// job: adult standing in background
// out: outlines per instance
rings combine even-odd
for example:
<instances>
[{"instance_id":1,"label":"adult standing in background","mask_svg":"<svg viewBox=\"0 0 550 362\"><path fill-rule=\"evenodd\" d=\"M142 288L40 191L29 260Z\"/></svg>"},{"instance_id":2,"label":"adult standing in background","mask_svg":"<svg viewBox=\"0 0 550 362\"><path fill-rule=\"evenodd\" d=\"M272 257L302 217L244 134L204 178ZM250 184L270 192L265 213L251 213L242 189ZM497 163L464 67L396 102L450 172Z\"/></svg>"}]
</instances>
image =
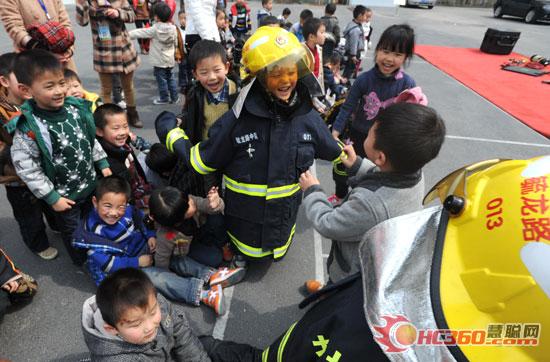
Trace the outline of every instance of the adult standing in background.
<instances>
[{"instance_id":1,"label":"adult standing in background","mask_svg":"<svg viewBox=\"0 0 550 362\"><path fill-rule=\"evenodd\" d=\"M37 43L31 36L28 31L29 26L34 25L43 24L49 21L54 21L67 28L72 32L71 23L69 17L62 0L0 0L0 18L8 34L14 43L14 48L16 52L35 47ZM64 54L55 54L66 67L76 72L76 67L72 57L74 48L73 46Z\"/></svg>"},{"instance_id":2,"label":"adult standing in background","mask_svg":"<svg viewBox=\"0 0 550 362\"><path fill-rule=\"evenodd\" d=\"M216 22L216 12L217 0L185 0L185 9L187 18L186 25L186 36L185 43L188 54L189 53L194 44L202 39L214 40L220 43L220 37Z\"/></svg>"},{"instance_id":3,"label":"adult standing in background","mask_svg":"<svg viewBox=\"0 0 550 362\"><path fill-rule=\"evenodd\" d=\"M84 26L91 25L93 45L93 69L98 72L101 88L101 97L105 103L112 103L111 94L113 86L113 74L119 74L127 106L128 121L130 125L139 128L143 127L136 108L133 79L134 73L138 66L140 61L124 23L133 23L135 19L135 14L128 0L76 0L76 18L79 25Z\"/></svg>"}]
</instances>

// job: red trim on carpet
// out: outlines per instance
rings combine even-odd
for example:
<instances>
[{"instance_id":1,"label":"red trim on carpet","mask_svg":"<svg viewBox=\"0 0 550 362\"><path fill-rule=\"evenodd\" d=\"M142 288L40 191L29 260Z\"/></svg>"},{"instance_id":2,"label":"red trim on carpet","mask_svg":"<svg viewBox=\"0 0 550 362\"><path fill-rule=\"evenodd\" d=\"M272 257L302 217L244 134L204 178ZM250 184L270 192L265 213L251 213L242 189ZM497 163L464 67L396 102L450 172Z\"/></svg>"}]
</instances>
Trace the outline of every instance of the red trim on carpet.
<instances>
[{"instance_id":1,"label":"red trim on carpet","mask_svg":"<svg viewBox=\"0 0 550 362\"><path fill-rule=\"evenodd\" d=\"M463 48L456 48L426 45L416 45L415 53L433 65L454 78L530 127L550 138L550 84L544 84L540 81L550 79L550 74L537 77L501 70L500 65L512 58L526 58L520 54L514 53L507 55L495 55L483 53L479 49ZM550 66L546 66L546 70L550 70Z\"/></svg>"}]
</instances>

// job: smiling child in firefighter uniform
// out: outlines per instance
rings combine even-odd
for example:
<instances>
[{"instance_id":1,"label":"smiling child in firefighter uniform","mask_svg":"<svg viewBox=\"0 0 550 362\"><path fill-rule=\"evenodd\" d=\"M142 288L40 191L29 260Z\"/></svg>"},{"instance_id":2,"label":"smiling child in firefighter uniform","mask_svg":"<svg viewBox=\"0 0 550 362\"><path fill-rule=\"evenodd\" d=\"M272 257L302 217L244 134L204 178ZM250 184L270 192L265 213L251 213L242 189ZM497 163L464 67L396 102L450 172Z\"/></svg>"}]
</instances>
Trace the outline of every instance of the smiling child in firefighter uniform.
<instances>
[{"instance_id":1,"label":"smiling child in firefighter uniform","mask_svg":"<svg viewBox=\"0 0 550 362\"><path fill-rule=\"evenodd\" d=\"M302 196L298 182L299 176L312 165L315 157L340 163L341 146L333 138L311 103L311 97L317 95L320 88L308 65L310 60L295 36L284 29L266 26L258 29L243 46L242 77L247 85L242 90L233 108L220 118L210 129L208 139L195 145L189 150L187 137L182 129L176 127L175 115L166 112L160 115L156 122L156 130L160 140L165 142L169 150L185 155L196 172L204 175L218 171L222 172L225 185L225 219L229 237L236 251L249 260L272 258L279 261L286 253L294 235L298 209Z\"/></svg>"},{"instance_id":2,"label":"smiling child in firefighter uniform","mask_svg":"<svg viewBox=\"0 0 550 362\"><path fill-rule=\"evenodd\" d=\"M302 302L300 306L312 305L310 309L272 344L263 350L246 345L206 337L201 340L213 362L253 361L258 362L290 361L294 362L317 361L340 362L375 361L545 361L550 355L550 274L548 266L550 253L550 155L529 160L492 160L480 162L455 171L437 184L423 200L426 205L438 196L444 204L387 220L375 226L367 232L359 249L361 272L322 289Z\"/></svg>"}]
</instances>

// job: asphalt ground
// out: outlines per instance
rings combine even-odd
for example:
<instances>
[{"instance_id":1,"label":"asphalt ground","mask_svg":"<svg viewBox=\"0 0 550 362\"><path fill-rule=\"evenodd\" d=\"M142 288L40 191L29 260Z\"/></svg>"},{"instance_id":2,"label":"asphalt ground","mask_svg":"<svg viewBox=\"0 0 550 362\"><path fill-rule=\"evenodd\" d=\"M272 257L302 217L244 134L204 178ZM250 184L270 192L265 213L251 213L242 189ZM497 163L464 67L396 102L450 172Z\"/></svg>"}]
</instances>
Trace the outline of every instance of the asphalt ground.
<instances>
[{"instance_id":1,"label":"asphalt ground","mask_svg":"<svg viewBox=\"0 0 550 362\"><path fill-rule=\"evenodd\" d=\"M53 245L59 249L61 255L53 261L44 261L30 252L22 242L18 228L2 188L0 195L0 242L20 267L38 280L40 289L32 304L20 309L11 309L0 324L0 357L17 361L78 361L88 356L82 336L80 324L81 307L84 300L94 293L95 287L87 275L71 264L58 234L48 233ZM186 307L193 326L198 334L210 334L230 340L249 343L261 348L266 347L304 313L297 306L303 297L300 289L306 279L323 276L330 243L314 232L305 217L300 213L293 245L282 262L251 266L245 282L226 290L226 298L230 303L230 310L226 317L216 319L211 309L204 307ZM550 153L550 141L422 59L415 57L406 69L427 94L431 106L438 110L446 122L448 134L440 155L424 168L427 188L454 169L481 160L495 158L529 158ZM406 22L413 26L417 35L417 43L463 47L479 47L487 27L522 32L514 51L527 55L535 54L550 55L550 24L529 25L513 18L493 19L491 9L436 7L431 10L415 8L375 8L373 45L384 29L391 24ZM153 106L152 101L156 94L156 85L147 56L142 56L142 64L136 73L135 82L138 106L145 127L137 133L150 140L155 140L153 125L155 116L163 110L178 111L178 106ZM96 92L99 87L97 76L92 69L92 50L90 29L74 25L77 40L75 56L80 75L86 88ZM321 161L316 163L316 171L327 194L333 191L330 163ZM300 11L307 6L275 4L273 12L278 15L286 5L292 9L291 21L296 21ZM351 20L351 11L343 6L338 8L337 14L343 27ZM2 28L0 32L0 52L12 51L11 42ZM374 64L370 51L362 66L367 70ZM317 17L322 15L323 7L308 6ZM254 18L260 2L251 2ZM528 96L528 90L518 90L518 97ZM74 22L74 6L67 6Z\"/></svg>"}]
</instances>

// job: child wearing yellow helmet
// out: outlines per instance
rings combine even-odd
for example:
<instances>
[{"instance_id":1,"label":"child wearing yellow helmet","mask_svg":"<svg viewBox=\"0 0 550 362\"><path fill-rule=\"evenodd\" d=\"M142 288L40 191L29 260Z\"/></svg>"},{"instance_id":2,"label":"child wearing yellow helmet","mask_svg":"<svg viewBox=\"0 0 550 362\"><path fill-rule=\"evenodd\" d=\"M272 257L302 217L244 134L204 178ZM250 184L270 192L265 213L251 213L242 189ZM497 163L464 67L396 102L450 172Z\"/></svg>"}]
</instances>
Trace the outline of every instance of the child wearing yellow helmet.
<instances>
[{"instance_id":1,"label":"child wearing yellow helmet","mask_svg":"<svg viewBox=\"0 0 550 362\"><path fill-rule=\"evenodd\" d=\"M166 143L168 149L184 156L197 173L205 175L218 171L222 173L226 188L225 197L226 206L225 221L229 238L241 259L257 260L269 258L279 260L285 255L293 239L298 209L302 196L298 182L299 176L313 164L314 157L340 163L341 146L334 139L311 103L311 95L317 95L320 88L309 67L311 61L294 35L283 29L265 26L258 29L244 45L241 73L246 84L231 110L221 117L210 129L209 138L191 147L184 131L176 127L176 120L173 114L165 112L156 119L156 131L161 141Z\"/></svg>"}]
</instances>

